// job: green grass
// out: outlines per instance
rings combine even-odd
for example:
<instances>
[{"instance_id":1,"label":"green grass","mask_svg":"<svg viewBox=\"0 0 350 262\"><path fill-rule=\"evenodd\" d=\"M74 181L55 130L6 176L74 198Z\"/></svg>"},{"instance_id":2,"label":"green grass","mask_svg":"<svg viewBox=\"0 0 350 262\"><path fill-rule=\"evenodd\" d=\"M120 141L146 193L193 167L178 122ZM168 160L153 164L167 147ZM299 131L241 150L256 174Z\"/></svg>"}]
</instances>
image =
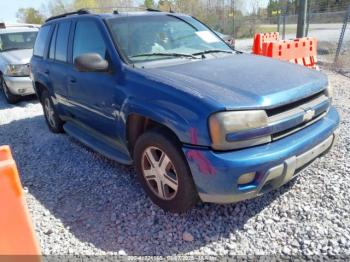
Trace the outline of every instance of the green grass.
<instances>
[{"instance_id":1,"label":"green grass","mask_svg":"<svg viewBox=\"0 0 350 262\"><path fill-rule=\"evenodd\" d=\"M275 27L265 26L261 26L259 27L258 27L256 31L259 32L263 33L267 33L276 32L277 30L277 26ZM296 30L292 28L288 28L287 26L286 30L286 34L291 34L296 33ZM281 30L282 32L282 27Z\"/></svg>"}]
</instances>

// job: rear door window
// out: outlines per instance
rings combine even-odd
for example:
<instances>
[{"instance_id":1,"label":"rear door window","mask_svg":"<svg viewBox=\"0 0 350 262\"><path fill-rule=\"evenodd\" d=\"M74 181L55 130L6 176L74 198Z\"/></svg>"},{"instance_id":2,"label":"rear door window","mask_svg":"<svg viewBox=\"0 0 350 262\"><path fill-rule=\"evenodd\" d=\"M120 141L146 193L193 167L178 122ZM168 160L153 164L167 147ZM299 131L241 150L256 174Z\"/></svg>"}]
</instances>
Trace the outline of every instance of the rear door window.
<instances>
[{"instance_id":1,"label":"rear door window","mask_svg":"<svg viewBox=\"0 0 350 262\"><path fill-rule=\"evenodd\" d=\"M56 39L55 56L55 60L61 61L63 62L67 62L68 44L70 28L71 22L69 21L65 22L62 22L58 24L57 36Z\"/></svg>"},{"instance_id":2,"label":"rear door window","mask_svg":"<svg viewBox=\"0 0 350 262\"><path fill-rule=\"evenodd\" d=\"M33 54L36 56L43 57L44 55L46 44L48 39L51 26L43 26L40 30L37 37L34 47Z\"/></svg>"},{"instance_id":3,"label":"rear door window","mask_svg":"<svg viewBox=\"0 0 350 262\"><path fill-rule=\"evenodd\" d=\"M56 27L52 36L50 45L49 54L49 59L55 59L55 48L56 44L57 32L57 27Z\"/></svg>"}]
</instances>

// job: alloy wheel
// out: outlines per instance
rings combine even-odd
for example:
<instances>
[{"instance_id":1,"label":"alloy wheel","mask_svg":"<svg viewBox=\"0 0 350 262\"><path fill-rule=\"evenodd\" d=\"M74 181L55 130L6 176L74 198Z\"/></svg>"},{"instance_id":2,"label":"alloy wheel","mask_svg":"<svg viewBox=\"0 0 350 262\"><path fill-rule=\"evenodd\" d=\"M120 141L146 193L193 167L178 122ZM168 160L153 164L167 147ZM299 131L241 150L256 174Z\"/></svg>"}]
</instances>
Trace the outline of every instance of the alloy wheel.
<instances>
[{"instance_id":1,"label":"alloy wheel","mask_svg":"<svg viewBox=\"0 0 350 262\"><path fill-rule=\"evenodd\" d=\"M47 99L46 97L44 105L46 116L48 121L51 126L51 127L55 128L56 126L56 124L54 114L55 114L54 111L53 106L52 108L51 102L48 97Z\"/></svg>"},{"instance_id":2,"label":"alloy wheel","mask_svg":"<svg viewBox=\"0 0 350 262\"><path fill-rule=\"evenodd\" d=\"M148 147L144 152L142 158L142 171L145 178L150 189L160 198L164 200L169 200L173 199L176 195L178 191L178 176L176 172L175 168L171 160L165 152L159 148L152 146L154 147Z\"/></svg>"}]
</instances>

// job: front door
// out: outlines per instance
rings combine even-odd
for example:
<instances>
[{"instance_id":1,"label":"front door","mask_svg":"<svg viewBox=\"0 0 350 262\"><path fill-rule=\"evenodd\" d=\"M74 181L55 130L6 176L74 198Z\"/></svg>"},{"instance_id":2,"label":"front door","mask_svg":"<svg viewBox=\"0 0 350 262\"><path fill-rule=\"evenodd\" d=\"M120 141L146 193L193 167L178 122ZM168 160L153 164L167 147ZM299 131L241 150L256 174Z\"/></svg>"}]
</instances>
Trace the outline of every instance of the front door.
<instances>
[{"instance_id":1,"label":"front door","mask_svg":"<svg viewBox=\"0 0 350 262\"><path fill-rule=\"evenodd\" d=\"M109 57L109 51L106 44L106 41L101 32L102 25L92 19L87 18L76 21L72 47L72 61L74 64L74 59L79 56L88 53L96 53L100 54L102 58L106 59L110 65L110 72L79 72L73 66L68 73L68 86L69 98L73 106L72 111L77 120L81 122L85 125L93 129L118 141L119 137L117 132L118 124L119 107L118 102L118 91L120 87L118 83L118 79L117 75L113 73L113 67Z\"/></svg>"}]
</instances>

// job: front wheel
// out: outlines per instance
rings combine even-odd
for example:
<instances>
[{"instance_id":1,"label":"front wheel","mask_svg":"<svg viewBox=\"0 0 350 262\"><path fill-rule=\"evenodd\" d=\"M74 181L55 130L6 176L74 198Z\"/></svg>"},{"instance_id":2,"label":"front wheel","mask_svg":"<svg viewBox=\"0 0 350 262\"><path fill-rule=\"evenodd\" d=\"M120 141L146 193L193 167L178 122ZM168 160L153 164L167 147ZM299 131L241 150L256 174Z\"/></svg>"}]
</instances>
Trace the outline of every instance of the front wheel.
<instances>
[{"instance_id":1,"label":"front wheel","mask_svg":"<svg viewBox=\"0 0 350 262\"><path fill-rule=\"evenodd\" d=\"M165 210L176 213L184 212L192 208L198 200L198 195L187 163L179 145L173 141L175 140L172 134L161 129L157 129L146 132L137 141L134 150L134 158L139 180L143 188L153 202Z\"/></svg>"},{"instance_id":2,"label":"front wheel","mask_svg":"<svg viewBox=\"0 0 350 262\"><path fill-rule=\"evenodd\" d=\"M6 99L9 104L15 104L19 101L21 97L17 95L12 94L7 85L3 77L1 75L0 78L0 85L4 93Z\"/></svg>"}]
</instances>

